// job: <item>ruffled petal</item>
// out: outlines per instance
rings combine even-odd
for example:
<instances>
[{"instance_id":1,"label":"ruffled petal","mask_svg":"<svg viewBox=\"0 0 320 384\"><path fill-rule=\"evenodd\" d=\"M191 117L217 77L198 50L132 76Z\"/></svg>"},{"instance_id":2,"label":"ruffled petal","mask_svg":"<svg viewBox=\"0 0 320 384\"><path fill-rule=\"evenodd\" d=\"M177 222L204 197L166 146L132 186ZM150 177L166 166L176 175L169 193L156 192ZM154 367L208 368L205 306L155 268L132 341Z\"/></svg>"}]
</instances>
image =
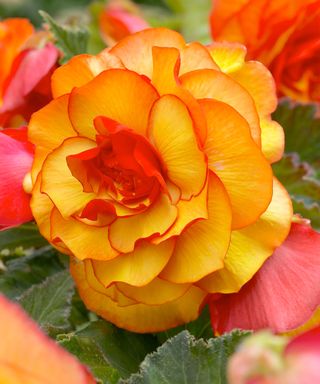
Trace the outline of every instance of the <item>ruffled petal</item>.
<instances>
[{"instance_id":1,"label":"ruffled petal","mask_svg":"<svg viewBox=\"0 0 320 384\"><path fill-rule=\"evenodd\" d=\"M220 180L211 172L209 177L208 198L208 219L197 222L188 227L178 238L174 252L169 262L160 275L161 278L177 283L193 282L198 280L212 272L223 267L223 261L229 246L231 227L231 209L229 200L226 192Z\"/></svg>"},{"instance_id":2,"label":"ruffled petal","mask_svg":"<svg viewBox=\"0 0 320 384\"><path fill-rule=\"evenodd\" d=\"M67 163L67 157L84 151L96 147L96 143L88 139L79 137L74 137L64 141L62 145L57 148L47 156L42 168L42 176L41 191L47 194L61 213L63 217L67 218L73 214L81 211L87 204L90 201L97 196L93 193L87 193L83 191L83 187L79 180L72 175Z\"/></svg>"},{"instance_id":3,"label":"ruffled petal","mask_svg":"<svg viewBox=\"0 0 320 384\"><path fill-rule=\"evenodd\" d=\"M74 87L80 87L86 84L103 71L112 68L125 68L117 56L111 55L106 49L99 54L95 56L84 54L73 57L67 63L56 70L52 76L52 89L53 97L56 98L60 96L71 92Z\"/></svg>"},{"instance_id":4,"label":"ruffled petal","mask_svg":"<svg viewBox=\"0 0 320 384\"><path fill-rule=\"evenodd\" d=\"M250 131L247 122L232 108L226 104L220 102L209 100L202 100L201 104L207 119L207 124L208 134L204 150L208 157L208 164L210 169L217 174L223 183L228 193L231 202L233 217L233 228L240 228L248 225L257 220L266 209L270 202L272 195L272 171L270 166L251 138Z\"/></svg>"},{"instance_id":5,"label":"ruffled petal","mask_svg":"<svg viewBox=\"0 0 320 384\"><path fill-rule=\"evenodd\" d=\"M184 48L185 42L181 35L175 31L164 28L153 28L136 33L123 39L110 50L110 52L120 58L125 67L140 74L146 75L151 79L153 68L152 47L172 47L180 49Z\"/></svg>"},{"instance_id":6,"label":"ruffled petal","mask_svg":"<svg viewBox=\"0 0 320 384\"><path fill-rule=\"evenodd\" d=\"M111 69L100 74L87 84L79 88L74 89L70 96L69 111L70 119L77 132L81 135L94 139L97 133L93 123L94 119L99 116L104 116L115 121L124 126L135 131L140 134L145 135L147 129L150 110L158 95L152 85L141 76L131 71L119 69ZM125 86L119 86L119 84L125 84ZM83 108L84 104L87 107Z\"/></svg>"},{"instance_id":7,"label":"ruffled petal","mask_svg":"<svg viewBox=\"0 0 320 384\"><path fill-rule=\"evenodd\" d=\"M250 329L270 328L276 332L285 332L295 328L306 322L312 315L319 305L320 299L319 281L320 267L320 234L312 230L309 225L298 223L293 223L288 237L284 243L276 249L273 255L265 263L255 276L236 294L224 295L219 300L211 302L211 312L214 329L220 333L227 332L235 328Z\"/></svg>"},{"instance_id":8,"label":"ruffled petal","mask_svg":"<svg viewBox=\"0 0 320 384\"><path fill-rule=\"evenodd\" d=\"M122 282L135 286L144 286L152 281L156 277L166 264L171 256L174 248L175 242L172 238L158 245L151 244L147 242L142 242L137 246L133 252L120 255L114 259L109 261L92 261L93 268L96 276L105 287L109 287L111 283Z\"/></svg>"},{"instance_id":9,"label":"ruffled petal","mask_svg":"<svg viewBox=\"0 0 320 384\"><path fill-rule=\"evenodd\" d=\"M54 244L56 238L60 239L78 259L82 260L86 259L107 260L115 258L119 254L110 245L108 237L108 227L98 227L87 225L80 221L71 217L65 220L55 207L50 217L51 231L51 240Z\"/></svg>"},{"instance_id":10,"label":"ruffled petal","mask_svg":"<svg viewBox=\"0 0 320 384\"><path fill-rule=\"evenodd\" d=\"M182 86L188 90L197 99L203 99L208 98L226 103L232 107L246 119L249 124L252 136L255 142L260 146L260 136L261 134L258 114L253 100L247 90L229 76L221 72L214 70L199 70L187 73L180 77Z\"/></svg>"},{"instance_id":11,"label":"ruffled petal","mask_svg":"<svg viewBox=\"0 0 320 384\"><path fill-rule=\"evenodd\" d=\"M163 331L191 321L197 318L206 298L206 294L201 290L195 287L191 287L186 293L176 300L160 305L152 305L138 304L121 307L106 294L101 293L102 289L106 289L102 285L99 291L91 289L86 277L83 263L72 263L71 265L71 272L75 280L80 295L87 307L107 320L112 322L121 328L140 333L157 332Z\"/></svg>"},{"instance_id":12,"label":"ruffled petal","mask_svg":"<svg viewBox=\"0 0 320 384\"><path fill-rule=\"evenodd\" d=\"M164 95L154 105L151 112L149 134L150 139L159 153L166 173L171 182L180 187L182 199L189 199L193 196L198 194L202 189L206 179L207 167L204 154L199 148L193 127L193 123L186 107L182 101L175 96L171 95Z\"/></svg>"},{"instance_id":13,"label":"ruffled petal","mask_svg":"<svg viewBox=\"0 0 320 384\"><path fill-rule=\"evenodd\" d=\"M224 268L204 278L197 284L203 289L213 293L218 292L226 293L237 292L257 271L265 261L273 252L275 248L280 246L288 235L290 229L292 216L292 204L289 195L281 184L274 178L273 198L268 208L259 219L253 224L243 229L232 232L230 246L224 262L225 264Z\"/></svg>"}]
</instances>

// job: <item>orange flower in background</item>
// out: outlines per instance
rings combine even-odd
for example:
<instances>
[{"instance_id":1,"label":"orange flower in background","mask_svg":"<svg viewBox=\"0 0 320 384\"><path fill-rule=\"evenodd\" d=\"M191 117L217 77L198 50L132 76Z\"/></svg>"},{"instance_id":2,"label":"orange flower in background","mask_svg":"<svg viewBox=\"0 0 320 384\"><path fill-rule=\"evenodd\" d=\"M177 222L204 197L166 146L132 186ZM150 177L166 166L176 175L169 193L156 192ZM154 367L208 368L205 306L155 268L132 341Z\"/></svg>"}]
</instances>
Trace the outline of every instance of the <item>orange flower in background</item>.
<instances>
[{"instance_id":1,"label":"orange flower in background","mask_svg":"<svg viewBox=\"0 0 320 384\"><path fill-rule=\"evenodd\" d=\"M319 67L320 55L320 32L319 28L320 18L320 0L279 0L275 1L265 0L238 0L234 1L222 0L214 0L211 18L211 28L213 38L218 41L229 41L243 43L248 49L248 58L259 60L269 68L275 79L279 94L289 96L302 101L320 101L320 71Z\"/></svg>"},{"instance_id":2,"label":"orange flower in background","mask_svg":"<svg viewBox=\"0 0 320 384\"><path fill-rule=\"evenodd\" d=\"M107 45L111 46L123 38L131 34L150 27L140 14L139 9L134 3L128 0L109 0L101 13L99 19L99 26L102 37Z\"/></svg>"},{"instance_id":3,"label":"orange flower in background","mask_svg":"<svg viewBox=\"0 0 320 384\"><path fill-rule=\"evenodd\" d=\"M269 163L280 158L283 150L283 129L269 118L277 103L272 77L262 64L244 62L245 50L241 45L217 44L208 48L196 43L187 44L178 33L163 28L143 31L125 38L111 49L96 56L80 55L55 71L52 80L54 100L33 115L29 127L29 139L36 146L32 173L33 187L31 207L41 232L60 251L72 255L71 270L81 296L87 307L118 326L137 332L152 332L170 328L197 318L210 293L236 293L259 269L264 262L285 239L291 226L292 210L290 198L279 182L274 179Z\"/></svg>"},{"instance_id":4,"label":"orange flower in background","mask_svg":"<svg viewBox=\"0 0 320 384\"><path fill-rule=\"evenodd\" d=\"M59 383L64 384L93 384L96 382L84 366L83 366L70 354L41 332L37 325L25 314L19 306L11 302L1 295L0 298L0 335L1 339L0 348L0 383L5 384L55 384Z\"/></svg>"},{"instance_id":5,"label":"orange flower in background","mask_svg":"<svg viewBox=\"0 0 320 384\"><path fill-rule=\"evenodd\" d=\"M0 22L0 53L1 57L0 70L0 126L11 127L21 125L29 120L32 113L45 105L51 100L50 77L53 71L57 67L58 51L50 42L40 49L36 47L32 39L36 41L35 34L33 27L27 19L8 19Z\"/></svg>"}]
</instances>

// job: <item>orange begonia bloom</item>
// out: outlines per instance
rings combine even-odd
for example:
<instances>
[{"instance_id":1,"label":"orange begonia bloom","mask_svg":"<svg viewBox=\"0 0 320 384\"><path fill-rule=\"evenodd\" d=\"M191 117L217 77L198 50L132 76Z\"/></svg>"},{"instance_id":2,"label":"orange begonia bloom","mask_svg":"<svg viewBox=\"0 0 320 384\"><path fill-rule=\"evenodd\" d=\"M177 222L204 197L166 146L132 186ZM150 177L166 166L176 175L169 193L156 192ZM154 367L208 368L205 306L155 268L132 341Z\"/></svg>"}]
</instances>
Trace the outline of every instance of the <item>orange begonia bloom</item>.
<instances>
[{"instance_id":1,"label":"orange begonia bloom","mask_svg":"<svg viewBox=\"0 0 320 384\"><path fill-rule=\"evenodd\" d=\"M211 28L213 38L218 41L225 41L238 42L247 46L249 59L257 59L266 65L273 74L280 95L286 95L302 101L320 101L320 71L319 67L320 53L320 0L315 0L214 0L211 16Z\"/></svg>"},{"instance_id":2,"label":"orange begonia bloom","mask_svg":"<svg viewBox=\"0 0 320 384\"><path fill-rule=\"evenodd\" d=\"M4 296L0 295L0 384L94 384L96 382L86 368L79 363L74 357L41 332L37 325L25 314L19 306L7 300Z\"/></svg>"},{"instance_id":3,"label":"orange begonia bloom","mask_svg":"<svg viewBox=\"0 0 320 384\"><path fill-rule=\"evenodd\" d=\"M160 331L196 319L210 293L236 293L259 269L264 262L285 239L291 226L292 208L287 192L274 177L269 163L280 158L283 150L283 129L269 118L277 103L272 76L262 64L244 61L245 49L240 45L218 44L207 48L197 43L186 44L179 33L162 28L139 32L124 39L111 49L96 56L80 55L55 71L52 80L54 100L33 115L29 128L29 139L36 147L31 176L34 183L31 202L32 211L42 234L61 251L72 255L71 270L81 296L88 308L120 327L139 332Z\"/></svg>"}]
</instances>

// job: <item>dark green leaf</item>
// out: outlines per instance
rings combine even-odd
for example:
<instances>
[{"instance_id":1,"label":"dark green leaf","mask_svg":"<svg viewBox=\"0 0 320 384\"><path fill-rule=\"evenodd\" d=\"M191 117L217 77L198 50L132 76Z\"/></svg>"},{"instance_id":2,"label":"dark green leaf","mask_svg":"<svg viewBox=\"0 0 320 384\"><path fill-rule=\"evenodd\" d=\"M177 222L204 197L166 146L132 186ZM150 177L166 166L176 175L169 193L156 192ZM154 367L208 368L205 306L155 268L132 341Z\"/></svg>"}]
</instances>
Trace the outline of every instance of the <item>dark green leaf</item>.
<instances>
[{"instance_id":1,"label":"dark green leaf","mask_svg":"<svg viewBox=\"0 0 320 384\"><path fill-rule=\"evenodd\" d=\"M68 335L60 335L60 344L71 353L77 357L81 362L90 368L90 370L97 380L98 379L101 383L108 384L115 384L120 380L120 375L118 371L110 365L102 350L95 340L91 338L76 334L70 334Z\"/></svg>"},{"instance_id":2,"label":"dark green leaf","mask_svg":"<svg viewBox=\"0 0 320 384\"><path fill-rule=\"evenodd\" d=\"M71 302L74 291L74 284L69 272L70 271L64 270L49 277L41 283L32 286L19 297L18 302L30 316L48 333L52 335L63 332L71 327L68 320L71 312Z\"/></svg>"},{"instance_id":3,"label":"dark green leaf","mask_svg":"<svg viewBox=\"0 0 320 384\"><path fill-rule=\"evenodd\" d=\"M299 155L301 160L309 162L317 170L319 176L320 172L320 121L319 117L316 117L318 107L316 103L301 104L291 101L288 99L283 99L274 113L273 118L279 122L283 126L286 137L285 152L297 152Z\"/></svg>"},{"instance_id":4,"label":"dark green leaf","mask_svg":"<svg viewBox=\"0 0 320 384\"><path fill-rule=\"evenodd\" d=\"M240 341L250 333L246 332L234 331L232 333L218 338L211 339L206 342L203 339L197 340L187 331L183 331L165 343L155 352L147 356L140 367L140 372L131 376L128 380L121 382L129 384L215 384L226 384L226 365L228 357L232 354Z\"/></svg>"},{"instance_id":5,"label":"dark green leaf","mask_svg":"<svg viewBox=\"0 0 320 384\"><path fill-rule=\"evenodd\" d=\"M62 51L63 55L61 60L61 64L66 63L69 59L78 54L85 53L87 52L87 47L89 38L89 34L87 29L76 26L71 27L69 26L62 26L57 23L50 15L43 11L39 11L39 12L43 19L48 25L50 29L56 40L56 44L58 48Z\"/></svg>"},{"instance_id":6,"label":"dark green leaf","mask_svg":"<svg viewBox=\"0 0 320 384\"><path fill-rule=\"evenodd\" d=\"M59 259L56 251L49 246L33 251L30 255L8 260L4 260L6 271L0 271L0 292L4 294L11 299L15 299L34 284L37 284L41 282L47 277L64 269Z\"/></svg>"},{"instance_id":7,"label":"dark green leaf","mask_svg":"<svg viewBox=\"0 0 320 384\"><path fill-rule=\"evenodd\" d=\"M18 227L9 229L8 230L0 231L0 250L7 249L13 250L18 247L28 248L32 247L37 248L48 244L46 240L41 236L36 225L33 223L28 223Z\"/></svg>"},{"instance_id":8,"label":"dark green leaf","mask_svg":"<svg viewBox=\"0 0 320 384\"><path fill-rule=\"evenodd\" d=\"M320 230L320 181L314 178L314 170L305 162L300 162L298 154L286 154L281 161L273 165L274 173L287 189L291 196L295 213L299 213L304 217L310 219L313 227Z\"/></svg>"},{"instance_id":9,"label":"dark green leaf","mask_svg":"<svg viewBox=\"0 0 320 384\"><path fill-rule=\"evenodd\" d=\"M110 371L110 366L118 372L124 378L137 371L141 362L147 354L155 350L158 345L156 338L151 335L142 335L129 332L116 328L115 326L102 320L98 320L89 324L87 328L65 335L59 335L58 340L63 346L79 358L84 363L88 365L96 375L106 383L112 382L108 376L104 377L101 372L111 372L113 377L113 371ZM90 366L96 362L90 363L90 357L83 352L89 345L92 350L99 351L99 366ZM103 366L105 361L106 367Z\"/></svg>"},{"instance_id":10,"label":"dark green leaf","mask_svg":"<svg viewBox=\"0 0 320 384\"><path fill-rule=\"evenodd\" d=\"M198 319L182 326L177 327L164 332L158 333L157 336L160 342L163 343L163 342L184 330L188 330L192 335L199 339L199 338L208 339L213 337L213 330L211 325L209 309L207 305L203 310L201 314Z\"/></svg>"}]
</instances>

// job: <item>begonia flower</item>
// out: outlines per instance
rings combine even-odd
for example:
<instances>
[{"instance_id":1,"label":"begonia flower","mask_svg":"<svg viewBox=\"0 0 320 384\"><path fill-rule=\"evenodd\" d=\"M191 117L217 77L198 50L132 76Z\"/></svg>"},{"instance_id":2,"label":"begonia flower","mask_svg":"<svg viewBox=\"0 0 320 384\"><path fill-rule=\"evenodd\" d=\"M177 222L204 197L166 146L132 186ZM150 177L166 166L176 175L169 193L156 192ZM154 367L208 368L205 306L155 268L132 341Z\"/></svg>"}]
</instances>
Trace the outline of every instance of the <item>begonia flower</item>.
<instances>
[{"instance_id":1,"label":"begonia flower","mask_svg":"<svg viewBox=\"0 0 320 384\"><path fill-rule=\"evenodd\" d=\"M46 336L18 305L11 302L0 294L0 336L1 340L0 347L0 382L4 384L58 384L93 384L96 382L87 369L83 366L70 354Z\"/></svg>"},{"instance_id":2,"label":"begonia flower","mask_svg":"<svg viewBox=\"0 0 320 384\"><path fill-rule=\"evenodd\" d=\"M0 131L0 230L19 225L32 220L32 213L30 207L30 194L32 186L29 172L33 161L34 148L32 144L28 142L27 135L27 131L26 127L13 129L7 128Z\"/></svg>"},{"instance_id":3,"label":"begonia flower","mask_svg":"<svg viewBox=\"0 0 320 384\"><path fill-rule=\"evenodd\" d=\"M128 35L146 29L150 27L140 14L137 6L129 0L109 0L99 16L99 26L102 37L108 46L112 46L117 42Z\"/></svg>"},{"instance_id":4,"label":"begonia flower","mask_svg":"<svg viewBox=\"0 0 320 384\"><path fill-rule=\"evenodd\" d=\"M285 240L291 227L292 209L290 198L283 187L273 176L270 163L279 159L283 151L283 129L269 117L276 107L277 101L273 80L267 69L260 63L245 63L244 48L228 44L205 47L198 43L187 44L177 32L161 28L142 31L125 38L113 47L96 56L84 55L77 56L55 71L52 78L54 100L33 115L29 127L29 139L35 146L35 157L31 173L33 185L31 205L33 214L43 236L62 252L72 255L71 270L81 297L88 308L120 327L139 332L161 331L196 319L212 294L236 292L251 279L264 263ZM231 67L238 67L237 77L229 73Z\"/></svg>"},{"instance_id":5,"label":"begonia flower","mask_svg":"<svg viewBox=\"0 0 320 384\"><path fill-rule=\"evenodd\" d=\"M308 384L320 382L320 372L319 368L320 358L320 328L318 327L288 341L288 338L281 336L275 336L267 331L262 331L248 337L242 344L228 362L228 384Z\"/></svg>"},{"instance_id":6,"label":"begonia flower","mask_svg":"<svg viewBox=\"0 0 320 384\"><path fill-rule=\"evenodd\" d=\"M319 68L320 52L320 0L279 0L275 1L265 0L214 0L210 20L213 39L217 41L223 41L238 42L244 44L248 50L248 58L258 60L266 65L272 73L275 79L279 94L289 96L300 101L320 101L320 72Z\"/></svg>"},{"instance_id":7,"label":"begonia flower","mask_svg":"<svg viewBox=\"0 0 320 384\"><path fill-rule=\"evenodd\" d=\"M51 100L51 96L50 77L53 71L57 67L58 51L56 47L50 43L42 47L33 47L28 46L28 40L32 38L35 31L27 19L8 19L0 22L0 52L1 56L0 73L0 126L7 127L18 126L29 121L31 114L45 105Z\"/></svg>"}]
</instances>

